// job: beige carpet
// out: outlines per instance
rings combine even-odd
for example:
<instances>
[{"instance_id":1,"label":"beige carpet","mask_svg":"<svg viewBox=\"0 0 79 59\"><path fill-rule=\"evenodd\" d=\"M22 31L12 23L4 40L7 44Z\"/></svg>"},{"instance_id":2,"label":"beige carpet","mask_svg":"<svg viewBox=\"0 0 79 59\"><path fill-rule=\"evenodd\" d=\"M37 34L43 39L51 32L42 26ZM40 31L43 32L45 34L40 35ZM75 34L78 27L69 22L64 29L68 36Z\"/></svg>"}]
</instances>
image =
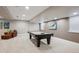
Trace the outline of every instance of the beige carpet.
<instances>
[{"instance_id":1,"label":"beige carpet","mask_svg":"<svg viewBox=\"0 0 79 59\"><path fill-rule=\"evenodd\" d=\"M32 39L34 40L30 40L28 34L20 34L16 37L8 40L0 40L0 52L8 53L12 53L10 52L15 53L15 52L18 53L16 52L21 53L21 52L24 53L38 53L42 52L43 54L43 52L48 53L52 53L55 52L53 53L58 52L79 52L79 44L74 42L72 42L62 39L54 37L51 38L51 44L49 45L46 44L46 40L42 40L41 45L38 49L38 47L36 47L36 40Z\"/></svg>"}]
</instances>

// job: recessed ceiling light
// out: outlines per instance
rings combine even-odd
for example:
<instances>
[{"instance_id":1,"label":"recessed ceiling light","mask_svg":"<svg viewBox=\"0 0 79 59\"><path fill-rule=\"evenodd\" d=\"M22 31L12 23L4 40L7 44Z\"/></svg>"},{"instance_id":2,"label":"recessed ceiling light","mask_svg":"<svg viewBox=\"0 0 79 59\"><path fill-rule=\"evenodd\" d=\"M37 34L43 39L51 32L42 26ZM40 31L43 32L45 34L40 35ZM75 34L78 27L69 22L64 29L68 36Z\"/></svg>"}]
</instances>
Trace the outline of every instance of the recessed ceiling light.
<instances>
[{"instance_id":1,"label":"recessed ceiling light","mask_svg":"<svg viewBox=\"0 0 79 59\"><path fill-rule=\"evenodd\" d=\"M23 14L22 16L25 17L27 15Z\"/></svg>"},{"instance_id":2,"label":"recessed ceiling light","mask_svg":"<svg viewBox=\"0 0 79 59\"><path fill-rule=\"evenodd\" d=\"M26 19L26 16L27 15L23 14L21 19L23 20Z\"/></svg>"},{"instance_id":3,"label":"recessed ceiling light","mask_svg":"<svg viewBox=\"0 0 79 59\"><path fill-rule=\"evenodd\" d=\"M28 11L30 7L28 6L25 7Z\"/></svg>"},{"instance_id":4,"label":"recessed ceiling light","mask_svg":"<svg viewBox=\"0 0 79 59\"><path fill-rule=\"evenodd\" d=\"M57 19L57 17L53 18L56 19Z\"/></svg>"},{"instance_id":5,"label":"recessed ceiling light","mask_svg":"<svg viewBox=\"0 0 79 59\"><path fill-rule=\"evenodd\" d=\"M73 15L77 15L78 13L79 12L74 12Z\"/></svg>"}]
</instances>

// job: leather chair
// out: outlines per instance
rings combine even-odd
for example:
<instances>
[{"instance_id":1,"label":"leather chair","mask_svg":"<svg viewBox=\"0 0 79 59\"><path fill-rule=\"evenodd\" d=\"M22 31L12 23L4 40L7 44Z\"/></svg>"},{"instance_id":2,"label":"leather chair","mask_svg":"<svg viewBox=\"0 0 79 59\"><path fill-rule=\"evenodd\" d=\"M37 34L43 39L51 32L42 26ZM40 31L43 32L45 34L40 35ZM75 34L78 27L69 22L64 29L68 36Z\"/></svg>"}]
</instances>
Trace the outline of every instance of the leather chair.
<instances>
[{"instance_id":1,"label":"leather chair","mask_svg":"<svg viewBox=\"0 0 79 59\"><path fill-rule=\"evenodd\" d=\"M12 30L14 31L4 32L4 35L1 36L1 39L9 39L17 36L17 31L16 30Z\"/></svg>"}]
</instances>

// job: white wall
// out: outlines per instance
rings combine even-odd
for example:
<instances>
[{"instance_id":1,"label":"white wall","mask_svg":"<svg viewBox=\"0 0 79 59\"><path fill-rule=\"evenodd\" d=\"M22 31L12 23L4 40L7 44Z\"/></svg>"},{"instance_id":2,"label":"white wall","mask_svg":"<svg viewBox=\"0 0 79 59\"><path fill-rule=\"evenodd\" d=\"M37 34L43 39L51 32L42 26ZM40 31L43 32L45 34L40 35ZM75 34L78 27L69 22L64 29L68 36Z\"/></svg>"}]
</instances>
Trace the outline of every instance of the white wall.
<instances>
[{"instance_id":1,"label":"white wall","mask_svg":"<svg viewBox=\"0 0 79 59\"><path fill-rule=\"evenodd\" d=\"M28 33L26 32L30 31L38 31L39 29L39 24L35 23L29 23L25 21L9 21L10 23L10 29L13 30L17 30L18 34ZM7 30L4 29L0 29L0 34L2 34ZM0 20L0 21L4 22L6 20Z\"/></svg>"},{"instance_id":2,"label":"white wall","mask_svg":"<svg viewBox=\"0 0 79 59\"><path fill-rule=\"evenodd\" d=\"M27 33L28 29L28 23L24 21L10 21L10 29L14 29L18 31L16 32L20 33L18 34Z\"/></svg>"},{"instance_id":3,"label":"white wall","mask_svg":"<svg viewBox=\"0 0 79 59\"><path fill-rule=\"evenodd\" d=\"M28 24L29 28L28 26L29 30L30 31L39 31L39 24L37 23L30 23Z\"/></svg>"},{"instance_id":4,"label":"white wall","mask_svg":"<svg viewBox=\"0 0 79 59\"><path fill-rule=\"evenodd\" d=\"M25 33L27 33L28 29L28 23L24 21L9 21L10 23L10 29L13 30L18 30L16 31L20 34ZM0 29L0 30L2 33L7 30L3 29ZM6 21L2 20L0 21L4 22Z\"/></svg>"}]
</instances>

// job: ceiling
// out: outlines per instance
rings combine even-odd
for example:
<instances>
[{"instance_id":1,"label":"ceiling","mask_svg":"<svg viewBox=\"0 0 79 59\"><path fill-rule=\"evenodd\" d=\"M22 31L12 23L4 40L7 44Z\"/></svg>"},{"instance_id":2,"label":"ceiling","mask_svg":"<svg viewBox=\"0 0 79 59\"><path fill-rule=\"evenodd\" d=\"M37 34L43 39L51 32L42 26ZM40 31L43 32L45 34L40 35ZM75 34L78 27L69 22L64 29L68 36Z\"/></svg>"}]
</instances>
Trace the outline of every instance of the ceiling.
<instances>
[{"instance_id":1,"label":"ceiling","mask_svg":"<svg viewBox=\"0 0 79 59\"><path fill-rule=\"evenodd\" d=\"M7 19L11 19L9 18L13 19L18 20L31 20L33 22L39 22L40 18L42 20L46 20L44 21L48 20L46 21L51 20L55 18L60 18L70 16L74 15L73 14L73 12L78 12L79 15L79 6L50 6L52 7L46 6L29 6L29 10L26 9L25 6L7 6L3 7L5 6L1 7L0 5L0 16L2 16ZM24 17L21 15L26 15Z\"/></svg>"},{"instance_id":2,"label":"ceiling","mask_svg":"<svg viewBox=\"0 0 79 59\"><path fill-rule=\"evenodd\" d=\"M54 20L57 18L57 19L65 17L68 17L75 16L74 13L76 14L76 12L78 16L79 14L79 6L52 6L50 7L41 14L33 19L32 22L41 22L45 21Z\"/></svg>"},{"instance_id":3,"label":"ceiling","mask_svg":"<svg viewBox=\"0 0 79 59\"><path fill-rule=\"evenodd\" d=\"M8 6L6 7L9 12L13 18L13 19L22 20L30 20L42 12L49 7L47 6L29 6L29 10L26 9L25 6ZM24 15L24 16L23 17L23 15Z\"/></svg>"},{"instance_id":4,"label":"ceiling","mask_svg":"<svg viewBox=\"0 0 79 59\"><path fill-rule=\"evenodd\" d=\"M11 15L8 10L4 7L0 6L0 19L3 18L7 19L10 18L8 19L12 18Z\"/></svg>"}]
</instances>

